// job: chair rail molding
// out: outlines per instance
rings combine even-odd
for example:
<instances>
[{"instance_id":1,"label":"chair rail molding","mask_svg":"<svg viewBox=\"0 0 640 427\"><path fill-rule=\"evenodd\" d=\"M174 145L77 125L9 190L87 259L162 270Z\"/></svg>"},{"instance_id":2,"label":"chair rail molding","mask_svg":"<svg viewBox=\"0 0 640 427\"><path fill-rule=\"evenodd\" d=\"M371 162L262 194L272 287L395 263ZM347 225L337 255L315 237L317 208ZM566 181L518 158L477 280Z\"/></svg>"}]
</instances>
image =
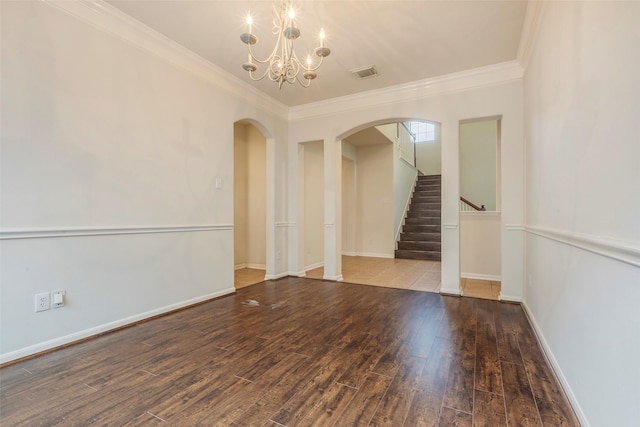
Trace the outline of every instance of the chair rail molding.
<instances>
[{"instance_id":1,"label":"chair rail molding","mask_svg":"<svg viewBox=\"0 0 640 427\"><path fill-rule=\"evenodd\" d=\"M34 228L12 229L0 230L0 240L71 237L106 235L120 235L162 233L193 232L234 230L233 224L209 224L205 225L179 225L157 226L136 226L114 227L84 227L62 228L44 228L40 229Z\"/></svg>"},{"instance_id":2,"label":"chair rail molding","mask_svg":"<svg viewBox=\"0 0 640 427\"><path fill-rule=\"evenodd\" d=\"M623 262L640 268L640 244L598 236L577 233L569 231L530 225L522 227L527 233L551 240L587 251Z\"/></svg>"}]
</instances>

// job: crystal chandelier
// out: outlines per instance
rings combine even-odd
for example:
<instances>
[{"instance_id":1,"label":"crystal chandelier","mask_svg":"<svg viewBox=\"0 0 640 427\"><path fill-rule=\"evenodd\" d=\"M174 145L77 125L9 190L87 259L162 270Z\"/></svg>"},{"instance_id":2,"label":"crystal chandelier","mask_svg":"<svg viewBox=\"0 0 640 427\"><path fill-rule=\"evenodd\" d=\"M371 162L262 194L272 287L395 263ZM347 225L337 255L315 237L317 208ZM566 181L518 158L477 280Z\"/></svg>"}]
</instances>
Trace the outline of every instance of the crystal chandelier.
<instances>
[{"instance_id":1,"label":"crystal chandelier","mask_svg":"<svg viewBox=\"0 0 640 427\"><path fill-rule=\"evenodd\" d=\"M291 0L281 0L280 4L274 4L274 13L272 33L277 36L276 44L269 56L263 60L257 58L252 51L252 46L256 44L258 39L252 32L253 19L249 14L246 20L248 30L239 37L248 47L248 61L241 66L248 72L251 79L257 82L268 76L271 81L277 82L280 89L285 82L292 84L297 82L304 87L309 87L312 80L317 77L316 71L320 66L324 58L330 54L331 50L324 45L324 29L320 34L320 44L313 52L320 58L316 64L308 54L306 60L303 64L298 58L294 50L293 43L301 34L295 23L295 12L291 4ZM258 77L253 74L258 68L257 64L267 64L266 69ZM302 73L302 77L305 81L301 80L300 73Z\"/></svg>"}]
</instances>

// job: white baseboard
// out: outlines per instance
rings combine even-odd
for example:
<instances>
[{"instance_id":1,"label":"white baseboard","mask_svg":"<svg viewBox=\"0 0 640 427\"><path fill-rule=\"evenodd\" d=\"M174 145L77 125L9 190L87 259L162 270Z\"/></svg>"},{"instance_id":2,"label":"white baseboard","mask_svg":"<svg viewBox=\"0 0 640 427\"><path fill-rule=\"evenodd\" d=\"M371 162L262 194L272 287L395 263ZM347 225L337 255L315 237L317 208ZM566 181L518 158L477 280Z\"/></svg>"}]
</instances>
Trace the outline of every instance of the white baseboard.
<instances>
[{"instance_id":1,"label":"white baseboard","mask_svg":"<svg viewBox=\"0 0 640 427\"><path fill-rule=\"evenodd\" d=\"M459 288L443 288L442 286L439 292L441 292L439 293L445 295L460 296L461 294L461 292Z\"/></svg>"},{"instance_id":2,"label":"white baseboard","mask_svg":"<svg viewBox=\"0 0 640 427\"><path fill-rule=\"evenodd\" d=\"M591 427L581 407L566 378L555 357L530 309L525 300L521 304L528 320L532 327L545 357L552 369L558 381L566 394L569 401L581 425L585 427Z\"/></svg>"},{"instance_id":3,"label":"white baseboard","mask_svg":"<svg viewBox=\"0 0 640 427\"><path fill-rule=\"evenodd\" d=\"M318 262L304 267L305 272L311 270L322 267L324 266L324 262Z\"/></svg>"},{"instance_id":4,"label":"white baseboard","mask_svg":"<svg viewBox=\"0 0 640 427\"><path fill-rule=\"evenodd\" d=\"M290 276L297 277L306 277L306 271L302 270L304 271L292 272L288 272L289 277Z\"/></svg>"},{"instance_id":5,"label":"white baseboard","mask_svg":"<svg viewBox=\"0 0 640 427\"><path fill-rule=\"evenodd\" d=\"M332 276L323 276L323 280L336 281L343 281L343 277L340 273L340 275Z\"/></svg>"},{"instance_id":6,"label":"white baseboard","mask_svg":"<svg viewBox=\"0 0 640 427\"><path fill-rule=\"evenodd\" d=\"M265 280L274 280L289 276L289 273L287 272L283 272L281 273L275 274L271 274L265 275Z\"/></svg>"},{"instance_id":7,"label":"white baseboard","mask_svg":"<svg viewBox=\"0 0 640 427\"><path fill-rule=\"evenodd\" d=\"M262 264L257 264L247 263L246 266L246 268L253 269L262 270L266 270L266 265Z\"/></svg>"},{"instance_id":8,"label":"white baseboard","mask_svg":"<svg viewBox=\"0 0 640 427\"><path fill-rule=\"evenodd\" d=\"M242 269L247 268L246 264L242 263L244 264L238 264L234 266L234 270L238 270Z\"/></svg>"},{"instance_id":9,"label":"white baseboard","mask_svg":"<svg viewBox=\"0 0 640 427\"><path fill-rule=\"evenodd\" d=\"M499 301L514 302L520 303L522 302L522 298L523 297L506 295L502 293L500 293L498 297Z\"/></svg>"},{"instance_id":10,"label":"white baseboard","mask_svg":"<svg viewBox=\"0 0 640 427\"><path fill-rule=\"evenodd\" d=\"M0 355L0 363L4 363L32 355L58 347L69 344L119 328L159 315L218 297L235 293L235 288L231 287L226 289L181 302L110 322L64 336L40 343L29 346L24 348Z\"/></svg>"},{"instance_id":11,"label":"white baseboard","mask_svg":"<svg viewBox=\"0 0 640 427\"><path fill-rule=\"evenodd\" d=\"M501 276L497 275L491 275L475 273L469 273L461 272L460 276L463 278L482 280L493 281L501 281Z\"/></svg>"},{"instance_id":12,"label":"white baseboard","mask_svg":"<svg viewBox=\"0 0 640 427\"><path fill-rule=\"evenodd\" d=\"M343 251L342 254L344 256L358 256L358 254L357 252L347 251Z\"/></svg>"},{"instance_id":13,"label":"white baseboard","mask_svg":"<svg viewBox=\"0 0 640 427\"><path fill-rule=\"evenodd\" d=\"M349 255L352 256L370 257L379 258L393 258L395 257L393 253L389 254L390 253L382 253L362 252L358 252L353 255Z\"/></svg>"}]
</instances>

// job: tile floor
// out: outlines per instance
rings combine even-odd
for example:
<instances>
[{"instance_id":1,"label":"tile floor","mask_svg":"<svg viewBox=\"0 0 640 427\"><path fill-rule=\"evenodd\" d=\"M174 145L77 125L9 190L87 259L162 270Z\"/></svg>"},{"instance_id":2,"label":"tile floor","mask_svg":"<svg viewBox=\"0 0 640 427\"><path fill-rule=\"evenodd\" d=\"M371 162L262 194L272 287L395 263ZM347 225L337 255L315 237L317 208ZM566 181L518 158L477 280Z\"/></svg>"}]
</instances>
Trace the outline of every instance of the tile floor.
<instances>
[{"instance_id":1,"label":"tile floor","mask_svg":"<svg viewBox=\"0 0 640 427\"><path fill-rule=\"evenodd\" d=\"M343 282L393 288L416 290L430 292L439 292L441 280L440 273L441 263L437 261L430 261L347 256L343 256L342 261ZM501 282L461 278L461 287L463 296L494 300L498 300L501 286ZM240 289L264 281L265 271L246 268L235 270L235 288ZM306 278L322 279L324 269L322 267L307 271Z\"/></svg>"},{"instance_id":2,"label":"tile floor","mask_svg":"<svg viewBox=\"0 0 640 427\"><path fill-rule=\"evenodd\" d=\"M366 257L350 256L342 256L342 273L344 282L402 289L407 289L431 292L439 292L441 280L440 274L441 266L440 261L432 261ZM321 279L323 274L323 267L308 271L306 277L311 278Z\"/></svg>"},{"instance_id":3,"label":"tile floor","mask_svg":"<svg viewBox=\"0 0 640 427\"><path fill-rule=\"evenodd\" d=\"M501 290L501 282L466 278L461 278L461 288L463 296L471 297L494 300L498 300Z\"/></svg>"},{"instance_id":4,"label":"tile floor","mask_svg":"<svg viewBox=\"0 0 640 427\"><path fill-rule=\"evenodd\" d=\"M265 270L246 268L235 270L234 275L234 285L236 289L240 289L251 285L259 283L265 280Z\"/></svg>"}]
</instances>

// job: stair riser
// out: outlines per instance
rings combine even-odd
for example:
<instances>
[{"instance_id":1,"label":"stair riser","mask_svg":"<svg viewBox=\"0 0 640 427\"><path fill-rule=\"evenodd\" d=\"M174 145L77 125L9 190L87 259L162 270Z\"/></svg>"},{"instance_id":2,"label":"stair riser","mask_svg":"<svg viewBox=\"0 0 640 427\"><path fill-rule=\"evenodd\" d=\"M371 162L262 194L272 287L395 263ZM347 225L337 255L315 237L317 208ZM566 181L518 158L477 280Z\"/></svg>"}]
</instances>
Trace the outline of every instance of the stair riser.
<instances>
[{"instance_id":1,"label":"stair riser","mask_svg":"<svg viewBox=\"0 0 640 427\"><path fill-rule=\"evenodd\" d=\"M440 198L440 191L438 190L422 190L420 191L414 191L414 197L418 196L419 197L431 196Z\"/></svg>"},{"instance_id":2,"label":"stair riser","mask_svg":"<svg viewBox=\"0 0 640 427\"><path fill-rule=\"evenodd\" d=\"M442 215L440 210L423 210L421 211L407 211L407 218L419 217L432 218L438 218Z\"/></svg>"},{"instance_id":3,"label":"stair riser","mask_svg":"<svg viewBox=\"0 0 640 427\"><path fill-rule=\"evenodd\" d=\"M404 232L400 234L400 241L403 242L409 241L420 242L441 242L441 234L431 233L408 232Z\"/></svg>"},{"instance_id":4,"label":"stair riser","mask_svg":"<svg viewBox=\"0 0 640 427\"><path fill-rule=\"evenodd\" d=\"M441 209L441 205L438 203L410 203L410 211L434 210L440 211L439 210Z\"/></svg>"},{"instance_id":5,"label":"stair riser","mask_svg":"<svg viewBox=\"0 0 640 427\"><path fill-rule=\"evenodd\" d=\"M407 217L405 220L405 224L410 225L431 225L440 226L440 218L418 217Z\"/></svg>"},{"instance_id":6,"label":"stair riser","mask_svg":"<svg viewBox=\"0 0 640 427\"><path fill-rule=\"evenodd\" d=\"M440 225L415 225L405 224L402 229L402 232L407 233L427 233L437 235L437 240L440 241Z\"/></svg>"},{"instance_id":7,"label":"stair riser","mask_svg":"<svg viewBox=\"0 0 640 427\"><path fill-rule=\"evenodd\" d=\"M440 253L436 252L406 251L408 250L395 250L395 258L406 259L412 259L427 260L440 261L441 257Z\"/></svg>"},{"instance_id":8,"label":"stair riser","mask_svg":"<svg viewBox=\"0 0 640 427\"><path fill-rule=\"evenodd\" d=\"M441 248L441 244L438 242L402 242L402 241L398 243L398 250L414 250L425 251L440 252Z\"/></svg>"},{"instance_id":9,"label":"stair riser","mask_svg":"<svg viewBox=\"0 0 640 427\"><path fill-rule=\"evenodd\" d=\"M403 231L400 235L400 241L402 242L406 241L429 242L440 242L441 238L439 233L426 233L418 231Z\"/></svg>"},{"instance_id":10,"label":"stair riser","mask_svg":"<svg viewBox=\"0 0 640 427\"><path fill-rule=\"evenodd\" d=\"M411 205L416 204L429 203L436 204L440 205L440 198L436 196L422 196L414 195L411 201Z\"/></svg>"}]
</instances>

